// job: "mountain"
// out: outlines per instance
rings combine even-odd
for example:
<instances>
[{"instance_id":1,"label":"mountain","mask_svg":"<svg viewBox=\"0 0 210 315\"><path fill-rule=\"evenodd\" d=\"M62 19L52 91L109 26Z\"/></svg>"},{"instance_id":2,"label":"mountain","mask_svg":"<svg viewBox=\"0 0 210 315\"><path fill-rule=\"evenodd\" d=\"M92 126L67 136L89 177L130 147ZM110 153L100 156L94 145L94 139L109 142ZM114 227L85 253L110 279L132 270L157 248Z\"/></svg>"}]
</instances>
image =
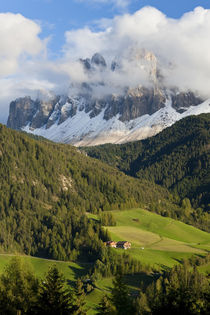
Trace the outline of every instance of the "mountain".
<instances>
[{"instance_id":1,"label":"mountain","mask_svg":"<svg viewBox=\"0 0 210 315\"><path fill-rule=\"evenodd\" d=\"M118 170L88 156L76 148L69 145L58 144L42 139L36 140L21 132L17 132L0 125L0 175L1 179L0 188L0 252L20 252L35 256L48 257L60 260L70 259L74 260L81 257L92 261L98 258L104 241L108 239L98 223L88 219L86 211L97 213L101 211L137 207L142 207L165 214L165 209L169 209L167 214L175 218L182 216L183 209L178 205L177 201L166 189L145 180L140 181L124 174Z\"/></svg>"},{"instance_id":2,"label":"mountain","mask_svg":"<svg viewBox=\"0 0 210 315\"><path fill-rule=\"evenodd\" d=\"M139 76L131 82L126 82L125 60L118 58L109 62L99 53L94 54L92 58L80 59L79 63L83 70L87 80L77 84L72 84L69 89L68 95L57 95L46 93L35 100L28 96L11 101L7 126L14 129L22 130L45 137L55 142L70 143L77 146L96 145L106 143L122 143L130 141L143 139L152 136L186 116L210 112L209 100L205 100L191 91L180 91L176 88L166 89L164 85L164 80L157 58L150 51L143 50L132 51L126 60L128 64L126 70L131 73L135 70Z\"/></svg>"},{"instance_id":3,"label":"mountain","mask_svg":"<svg viewBox=\"0 0 210 315\"><path fill-rule=\"evenodd\" d=\"M201 114L203 115L186 117L160 133L153 137L145 140L119 145L113 145L109 144L100 146L85 148L89 156L94 157L116 167L128 175L143 179L147 179L165 187L176 193L182 198L189 198L194 208L202 207L205 211L210 211L210 131L210 114Z\"/></svg>"}]
</instances>

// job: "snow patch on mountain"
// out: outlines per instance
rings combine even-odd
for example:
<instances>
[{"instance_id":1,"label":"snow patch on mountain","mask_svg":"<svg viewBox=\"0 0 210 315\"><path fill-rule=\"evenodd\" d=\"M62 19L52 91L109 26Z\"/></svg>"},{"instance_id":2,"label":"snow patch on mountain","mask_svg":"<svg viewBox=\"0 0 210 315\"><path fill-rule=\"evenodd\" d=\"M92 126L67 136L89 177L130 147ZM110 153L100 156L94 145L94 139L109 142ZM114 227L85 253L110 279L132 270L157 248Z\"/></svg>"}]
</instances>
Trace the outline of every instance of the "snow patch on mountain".
<instances>
[{"instance_id":1,"label":"snow patch on mountain","mask_svg":"<svg viewBox=\"0 0 210 315\"><path fill-rule=\"evenodd\" d=\"M210 113L210 99L207 100L199 105L182 109L186 110L182 113L177 112L172 106L171 99L166 99L165 107L150 115L144 115L133 120L121 122L118 114L107 121L103 118L104 116L105 109L101 111L101 113L94 117L90 118L90 115L83 110L82 111L78 105L76 113L73 117L70 117L60 124L57 122L53 124L50 128L46 129L46 125L40 128L33 129L28 125L21 129L27 132L44 137L56 142L70 143L76 146L84 146L97 145L105 143L114 143L118 144L130 141L139 140L152 136L156 134L177 121L189 115L198 115L202 113ZM68 110L70 105L68 103L64 105L63 110ZM56 114L54 111L53 116Z\"/></svg>"}]
</instances>

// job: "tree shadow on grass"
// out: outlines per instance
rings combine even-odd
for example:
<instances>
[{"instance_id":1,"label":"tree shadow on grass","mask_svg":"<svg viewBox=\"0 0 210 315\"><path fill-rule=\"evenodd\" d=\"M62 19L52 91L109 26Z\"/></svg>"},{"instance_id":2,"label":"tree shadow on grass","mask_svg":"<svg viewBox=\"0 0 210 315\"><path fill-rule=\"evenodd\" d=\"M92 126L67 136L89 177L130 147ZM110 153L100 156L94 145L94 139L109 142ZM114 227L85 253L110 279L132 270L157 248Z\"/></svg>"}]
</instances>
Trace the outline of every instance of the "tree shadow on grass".
<instances>
[{"instance_id":1,"label":"tree shadow on grass","mask_svg":"<svg viewBox=\"0 0 210 315\"><path fill-rule=\"evenodd\" d=\"M139 273L131 275L124 275L123 278L124 283L128 286L130 291L132 295L136 295L138 294L140 289L142 289L142 283L144 288L145 288L154 281L157 279L155 278L159 278L160 274L156 275L151 273L152 274L148 274L141 272L143 273ZM106 291L110 292L112 288L111 284L106 286L104 286L104 289L101 289L97 287L99 290ZM114 277L113 278L114 280Z\"/></svg>"},{"instance_id":2,"label":"tree shadow on grass","mask_svg":"<svg viewBox=\"0 0 210 315\"><path fill-rule=\"evenodd\" d=\"M188 262L189 258L193 260L194 259L198 258L202 258L206 256L203 254L193 254L192 256L187 259ZM185 259L181 258L182 259L174 258L173 257L174 261L175 261L179 263L179 264L183 264L183 263Z\"/></svg>"},{"instance_id":3,"label":"tree shadow on grass","mask_svg":"<svg viewBox=\"0 0 210 315\"><path fill-rule=\"evenodd\" d=\"M67 279L67 284L72 287L76 287L75 286L77 279L83 277L89 273L90 268L92 265L93 264L77 263L78 267L79 268L69 265L69 269L70 269L73 276L72 275L72 279Z\"/></svg>"}]
</instances>

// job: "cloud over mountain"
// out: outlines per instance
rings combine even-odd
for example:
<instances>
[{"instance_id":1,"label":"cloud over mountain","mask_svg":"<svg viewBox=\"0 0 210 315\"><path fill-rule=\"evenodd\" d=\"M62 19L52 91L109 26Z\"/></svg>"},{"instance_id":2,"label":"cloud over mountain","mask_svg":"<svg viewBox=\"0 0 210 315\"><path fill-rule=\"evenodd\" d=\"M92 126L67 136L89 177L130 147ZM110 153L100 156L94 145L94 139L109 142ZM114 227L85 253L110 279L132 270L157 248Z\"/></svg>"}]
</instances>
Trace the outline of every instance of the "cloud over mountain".
<instances>
[{"instance_id":1,"label":"cloud over mountain","mask_svg":"<svg viewBox=\"0 0 210 315\"><path fill-rule=\"evenodd\" d=\"M39 89L53 90L61 93L66 91L70 85L73 87L85 81L94 82L104 82L94 90L96 95L120 92L123 87L128 86L134 87L139 84L150 84L147 74L143 69L142 64L137 62L138 58L138 52L142 49L153 52L157 59L158 65L166 88L177 87L182 90L192 89L202 95L210 97L210 53L210 11L199 7L193 11L185 14L179 19L171 19L158 10L152 7L146 7L132 14L125 14L117 16L111 20L101 21L97 28L87 27L80 29L66 31L65 36L66 41L62 51L62 55L59 59L49 60L47 52L47 39L40 39L41 28L39 24L26 18L21 15L8 13L0 15L0 93L1 121L5 121L8 111L8 103L15 97L27 95L35 96ZM96 71L89 77L79 59L90 58L97 52L104 56L107 66L103 71ZM120 71L110 71L113 60L120 65ZM119 5L125 3L124 1L112 1Z\"/></svg>"},{"instance_id":2,"label":"cloud over mountain","mask_svg":"<svg viewBox=\"0 0 210 315\"><path fill-rule=\"evenodd\" d=\"M105 29L95 32L88 28L66 32L66 44L64 49L66 57L73 58L80 55L81 56L85 50L87 55L91 55L96 51L100 52L109 59L122 56L126 61L131 49L144 48L154 53L157 57L159 61L159 66L165 78L166 84L170 86L176 86L182 89L191 89L199 91L200 93L210 95L209 87L210 85L210 79L209 75L210 69L210 57L209 53L210 45L209 37L210 31L210 10L206 10L200 7L191 12L187 13L177 20L166 17L163 13L152 7L145 7L132 15L126 14L116 17L109 22L109 26Z\"/></svg>"}]
</instances>

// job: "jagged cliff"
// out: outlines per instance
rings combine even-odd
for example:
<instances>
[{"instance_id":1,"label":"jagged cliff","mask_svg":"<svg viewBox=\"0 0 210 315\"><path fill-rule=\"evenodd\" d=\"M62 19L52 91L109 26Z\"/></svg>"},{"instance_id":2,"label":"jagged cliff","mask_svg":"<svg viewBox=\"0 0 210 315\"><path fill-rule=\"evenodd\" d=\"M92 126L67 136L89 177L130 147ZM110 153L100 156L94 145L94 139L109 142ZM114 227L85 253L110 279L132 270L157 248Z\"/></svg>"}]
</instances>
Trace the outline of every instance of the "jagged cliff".
<instances>
[{"instance_id":1,"label":"jagged cliff","mask_svg":"<svg viewBox=\"0 0 210 315\"><path fill-rule=\"evenodd\" d=\"M95 88L105 90L105 82L100 80L92 81L98 73L102 77L103 72L109 71L119 73L123 67L121 60L117 59L108 64L104 57L98 53L94 54L91 58L79 59L89 80L76 87L78 92L71 95L71 86L68 96L52 95L33 100L29 97L19 98L11 102L7 126L14 129L22 129L35 134L41 135L55 141L71 143L78 145L89 145L110 142L118 143L145 138L153 135L185 116L209 111L209 105L191 91L181 92L176 89L165 90L161 74L156 57L150 52L143 50L135 51L130 54L130 63L135 62L139 72L147 76L147 87L137 83L135 87L126 86L117 94L108 92L95 96Z\"/></svg>"}]
</instances>

